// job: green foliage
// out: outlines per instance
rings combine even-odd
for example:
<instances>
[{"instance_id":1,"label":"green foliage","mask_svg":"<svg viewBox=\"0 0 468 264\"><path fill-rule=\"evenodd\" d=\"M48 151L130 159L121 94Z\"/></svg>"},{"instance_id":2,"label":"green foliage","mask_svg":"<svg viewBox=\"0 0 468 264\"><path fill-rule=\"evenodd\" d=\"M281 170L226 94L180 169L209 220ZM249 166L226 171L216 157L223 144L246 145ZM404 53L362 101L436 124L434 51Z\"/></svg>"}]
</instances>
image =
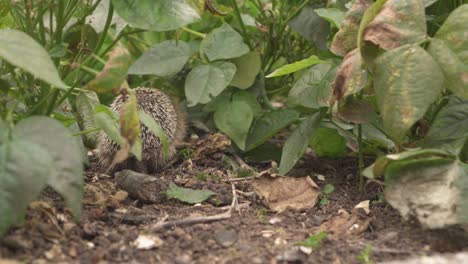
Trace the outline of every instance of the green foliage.
<instances>
[{"instance_id":1,"label":"green foliage","mask_svg":"<svg viewBox=\"0 0 468 264\"><path fill-rule=\"evenodd\" d=\"M211 31L202 41L200 47L200 52L206 55L209 60L212 61L223 59L227 59L236 58L244 55L249 52L249 47L244 43L242 38L240 34L235 31L229 24L223 24L222 26Z\"/></svg>"},{"instance_id":2,"label":"green foliage","mask_svg":"<svg viewBox=\"0 0 468 264\"><path fill-rule=\"evenodd\" d=\"M0 58L30 73L34 76L59 88L66 89L67 85L63 83L47 51L37 42L25 33L17 30L3 29L0 32Z\"/></svg>"},{"instance_id":3,"label":"green foliage","mask_svg":"<svg viewBox=\"0 0 468 264\"><path fill-rule=\"evenodd\" d=\"M372 247L369 245L367 245L366 248L363 249L357 258L357 260L364 264L372 264L376 263L372 260Z\"/></svg>"},{"instance_id":4,"label":"green foliage","mask_svg":"<svg viewBox=\"0 0 468 264\"><path fill-rule=\"evenodd\" d=\"M186 203L193 204L200 203L206 200L213 195L215 195L215 193L211 191L207 190L194 190L187 188L179 187L173 183L172 182L169 184L169 188L164 193L170 198L178 199L179 200Z\"/></svg>"},{"instance_id":5,"label":"green foliage","mask_svg":"<svg viewBox=\"0 0 468 264\"><path fill-rule=\"evenodd\" d=\"M111 2L119 15L132 26L148 30L159 31L163 31L174 30L191 23L196 22L200 18L197 12L188 4L183 0L165 0L161 1L143 0L112 0Z\"/></svg>"},{"instance_id":6,"label":"green foliage","mask_svg":"<svg viewBox=\"0 0 468 264\"><path fill-rule=\"evenodd\" d=\"M346 153L346 139L340 135L336 129L328 128L324 127L320 127L313 135L310 140L310 146L318 156L325 157L330 157L334 158L342 156Z\"/></svg>"},{"instance_id":7,"label":"green foliage","mask_svg":"<svg viewBox=\"0 0 468 264\"><path fill-rule=\"evenodd\" d=\"M306 240L299 242L298 245L314 248L318 248L321 244L324 239L326 239L328 234L325 232L321 232L314 235L309 236Z\"/></svg>"}]
</instances>

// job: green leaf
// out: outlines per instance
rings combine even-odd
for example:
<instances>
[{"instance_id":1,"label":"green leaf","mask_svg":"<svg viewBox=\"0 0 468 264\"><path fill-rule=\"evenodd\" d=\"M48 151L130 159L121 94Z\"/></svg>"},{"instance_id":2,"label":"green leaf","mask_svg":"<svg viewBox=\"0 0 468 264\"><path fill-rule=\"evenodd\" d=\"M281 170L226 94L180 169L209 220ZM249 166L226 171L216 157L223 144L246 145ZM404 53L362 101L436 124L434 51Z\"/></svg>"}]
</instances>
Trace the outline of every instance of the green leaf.
<instances>
[{"instance_id":1,"label":"green leaf","mask_svg":"<svg viewBox=\"0 0 468 264\"><path fill-rule=\"evenodd\" d=\"M165 158L166 157L168 153L169 141L167 136L164 132L161 126L156 122L154 118L153 118L142 110L141 110L137 113L139 114L139 118L142 124L148 128L152 133L158 137L162 145L162 150L163 158Z\"/></svg>"},{"instance_id":2,"label":"green leaf","mask_svg":"<svg viewBox=\"0 0 468 264\"><path fill-rule=\"evenodd\" d=\"M175 75L177 73L182 69L192 54L190 46L186 42L179 40L178 41L172 40L167 40L155 45L143 54L129 69L129 74L138 74L140 75L151 74L163 77Z\"/></svg>"},{"instance_id":3,"label":"green leaf","mask_svg":"<svg viewBox=\"0 0 468 264\"><path fill-rule=\"evenodd\" d=\"M241 35L236 31L232 27L225 23L220 27L213 30L202 40L200 47L200 51L205 54L210 61L213 61L223 59L227 59L239 57L248 53L250 48L244 43Z\"/></svg>"},{"instance_id":4,"label":"green leaf","mask_svg":"<svg viewBox=\"0 0 468 264\"><path fill-rule=\"evenodd\" d=\"M333 83L333 95L336 101L358 92L364 88L367 82L367 72L364 67L363 63L359 49L354 49L345 56L337 71L335 80Z\"/></svg>"},{"instance_id":5,"label":"green leaf","mask_svg":"<svg viewBox=\"0 0 468 264\"><path fill-rule=\"evenodd\" d=\"M431 42L428 51L440 65L445 77L446 83L449 89L461 98L468 99L468 70L468 41L466 35L468 28L466 21L468 20L468 3L459 7L452 12L441 27L437 32Z\"/></svg>"},{"instance_id":6,"label":"green leaf","mask_svg":"<svg viewBox=\"0 0 468 264\"><path fill-rule=\"evenodd\" d=\"M415 1L388 0L383 5L376 16L373 19L365 28L363 35L363 41L370 42L386 50L390 50L407 44L413 44L426 38L426 20L424 6L421 0Z\"/></svg>"},{"instance_id":7,"label":"green leaf","mask_svg":"<svg viewBox=\"0 0 468 264\"><path fill-rule=\"evenodd\" d=\"M376 1L366 8L359 25L358 31L357 42L357 46L359 49L361 54L365 54L363 49L364 47L364 42L363 35L364 37L364 32L369 23L371 23L378 13L379 13L383 6L387 1L388 0L376 0Z\"/></svg>"},{"instance_id":8,"label":"green leaf","mask_svg":"<svg viewBox=\"0 0 468 264\"><path fill-rule=\"evenodd\" d=\"M466 22L468 18L468 3L460 6L451 13L444 23L436 33L434 37L437 39L443 40L446 46L455 53L458 58L464 63L468 63L468 40L466 36L466 33L468 29L468 26Z\"/></svg>"},{"instance_id":9,"label":"green leaf","mask_svg":"<svg viewBox=\"0 0 468 264\"><path fill-rule=\"evenodd\" d=\"M232 94L232 100L235 101L237 100L246 102L250 107L252 111L253 115L254 118L260 116L262 113L262 109L256 97L252 92L242 91L236 91L236 92Z\"/></svg>"},{"instance_id":10,"label":"green leaf","mask_svg":"<svg viewBox=\"0 0 468 264\"><path fill-rule=\"evenodd\" d=\"M334 187L332 184L326 184L323 189L322 192L325 194L329 194L333 192L335 188Z\"/></svg>"},{"instance_id":11,"label":"green leaf","mask_svg":"<svg viewBox=\"0 0 468 264\"><path fill-rule=\"evenodd\" d=\"M364 13L371 4L373 3L372 0L356 0L348 11L345 15L338 32L334 36L330 47L330 51L337 55L344 56L350 51L357 48L357 44L359 25Z\"/></svg>"},{"instance_id":12,"label":"green leaf","mask_svg":"<svg viewBox=\"0 0 468 264\"><path fill-rule=\"evenodd\" d=\"M323 127L319 127L313 135L310 140L310 145L314 152L320 157L330 157L334 158L346 155L346 139L339 134L336 129L329 128Z\"/></svg>"},{"instance_id":13,"label":"green leaf","mask_svg":"<svg viewBox=\"0 0 468 264\"><path fill-rule=\"evenodd\" d=\"M137 98L134 92L130 92L131 90L128 91L128 96L125 102L122 106L120 110L120 116L119 120L120 126L120 133L127 143L129 144L131 152L135 155L138 160L141 160L142 156L141 147L137 146L136 148L131 148L137 143L140 136L140 125L138 113L138 105Z\"/></svg>"},{"instance_id":14,"label":"green leaf","mask_svg":"<svg viewBox=\"0 0 468 264\"><path fill-rule=\"evenodd\" d=\"M437 115L423 143L425 147L438 148L448 151L456 155L458 155L462 149L464 143L468 137L468 101L453 97L449 101L449 102Z\"/></svg>"},{"instance_id":15,"label":"green leaf","mask_svg":"<svg viewBox=\"0 0 468 264\"><path fill-rule=\"evenodd\" d=\"M313 55L309 57L309 58L289 64L283 66L277 69L265 77L268 78L276 77L296 72L303 69L308 67L314 65L321 63L327 63L326 61L320 60L317 56Z\"/></svg>"},{"instance_id":16,"label":"green leaf","mask_svg":"<svg viewBox=\"0 0 468 264\"><path fill-rule=\"evenodd\" d=\"M416 121L423 117L428 108L436 99L440 92L442 85L443 77L439 67L432 58L425 50L416 45L406 45L399 48L386 52L376 59L375 82L377 100L383 120L385 130L392 138L396 143L401 143L406 133Z\"/></svg>"},{"instance_id":17,"label":"green leaf","mask_svg":"<svg viewBox=\"0 0 468 264\"><path fill-rule=\"evenodd\" d=\"M94 117L96 126L102 129L112 140L120 145L123 145L125 141L123 137L120 135L118 119L113 111L103 105L99 105L95 107L94 113Z\"/></svg>"},{"instance_id":18,"label":"green leaf","mask_svg":"<svg viewBox=\"0 0 468 264\"><path fill-rule=\"evenodd\" d=\"M245 150L245 146L247 135L249 131L250 126L253 120L253 115L252 110L248 103L242 100L236 99L232 98L234 99L226 105L219 107L216 111L214 115L214 119L215 123L218 128L232 139L241 150Z\"/></svg>"},{"instance_id":19,"label":"green leaf","mask_svg":"<svg viewBox=\"0 0 468 264\"><path fill-rule=\"evenodd\" d=\"M83 196L83 161L79 146L71 134L69 130L65 128L62 124L55 120L47 117L35 116L23 120L16 125L13 132L20 139L35 144L40 147L52 157L53 161L52 165L54 169L48 176L48 184L64 197L67 204L70 208L77 219L79 219L81 214L81 204ZM53 140L44 140L53 136Z\"/></svg>"},{"instance_id":20,"label":"green leaf","mask_svg":"<svg viewBox=\"0 0 468 264\"><path fill-rule=\"evenodd\" d=\"M241 89L246 89L253 85L255 81L255 78L260 71L261 67L261 61L259 53L255 51L252 51L240 57L233 59L232 62L236 65L237 69L236 73L231 81L230 85L237 87Z\"/></svg>"},{"instance_id":21,"label":"green leaf","mask_svg":"<svg viewBox=\"0 0 468 264\"><path fill-rule=\"evenodd\" d=\"M122 84L127 78L127 74L131 61L131 57L129 52L124 48L120 46L116 46L112 51L109 56L109 58L101 72L96 75L84 88L87 89L92 90L99 94L105 94L111 91L119 91Z\"/></svg>"},{"instance_id":22,"label":"green leaf","mask_svg":"<svg viewBox=\"0 0 468 264\"><path fill-rule=\"evenodd\" d=\"M287 23L291 28L297 32L304 38L308 41L314 43L316 47L320 50L327 50L327 38L329 34L330 30L330 26L328 22L319 16L314 10L313 6L306 6L300 11L301 12Z\"/></svg>"},{"instance_id":23,"label":"green leaf","mask_svg":"<svg viewBox=\"0 0 468 264\"><path fill-rule=\"evenodd\" d=\"M9 29L0 29L0 58L11 64L20 68L32 74L33 76L59 88L64 89L69 88L61 79L54 64L53 63L47 51L33 39L25 33L20 31Z\"/></svg>"},{"instance_id":24,"label":"green leaf","mask_svg":"<svg viewBox=\"0 0 468 264\"><path fill-rule=\"evenodd\" d=\"M200 203L206 200L213 195L217 194L209 190L194 190L187 188L179 187L173 183L171 182L168 189L166 190L165 194L170 198L174 198L187 203L192 204Z\"/></svg>"},{"instance_id":25,"label":"green leaf","mask_svg":"<svg viewBox=\"0 0 468 264\"><path fill-rule=\"evenodd\" d=\"M298 245L315 248L319 247L323 240L327 238L327 233L325 232L321 232L314 235L309 236L306 240L299 242Z\"/></svg>"},{"instance_id":26,"label":"green leaf","mask_svg":"<svg viewBox=\"0 0 468 264\"><path fill-rule=\"evenodd\" d=\"M88 91L82 90L76 97L76 102L75 100L76 108L76 118L80 127L82 131L90 130L91 129L96 128L94 117L94 110L97 105L99 105L99 99L97 95L94 91ZM92 149L96 147L98 141L98 137L99 131L88 133L82 136L85 146Z\"/></svg>"},{"instance_id":27,"label":"green leaf","mask_svg":"<svg viewBox=\"0 0 468 264\"><path fill-rule=\"evenodd\" d=\"M433 38L431 42L427 51L431 54L435 61L439 64L442 71L445 77L445 83L448 89L452 91L455 94L461 97L461 98L468 99L468 64L463 62L453 51L448 48L444 41ZM466 44L468 45L468 41ZM468 47L467 50L468 53Z\"/></svg>"},{"instance_id":28,"label":"green leaf","mask_svg":"<svg viewBox=\"0 0 468 264\"><path fill-rule=\"evenodd\" d=\"M246 143L246 150L248 151L253 149L262 144L281 130L291 124L299 118L299 113L292 109L281 109L268 112L263 115L255 120L249 132Z\"/></svg>"},{"instance_id":29,"label":"green leaf","mask_svg":"<svg viewBox=\"0 0 468 264\"><path fill-rule=\"evenodd\" d=\"M294 131L291 135L286 141L283 148L279 170L280 174L284 175L292 169L295 164L299 161L308 145L311 137L318 127L320 123L321 119L320 113L315 113L304 120Z\"/></svg>"},{"instance_id":30,"label":"green leaf","mask_svg":"<svg viewBox=\"0 0 468 264\"><path fill-rule=\"evenodd\" d=\"M214 97L220 94L228 85L231 81L236 71L236 67L233 63L220 61L205 65L196 66L188 75L185 82L185 94L186 94L189 106L193 106L199 103L205 104L211 101L211 97Z\"/></svg>"},{"instance_id":31,"label":"green leaf","mask_svg":"<svg viewBox=\"0 0 468 264\"><path fill-rule=\"evenodd\" d=\"M339 28L341 24L344 19L345 13L342 11L336 8L318 8L320 9L315 9L315 12L321 17L326 20L334 26L334 27Z\"/></svg>"},{"instance_id":32,"label":"green leaf","mask_svg":"<svg viewBox=\"0 0 468 264\"><path fill-rule=\"evenodd\" d=\"M192 23L200 19L200 17L196 11L184 0L160 0L156 1L150 0L111 0L117 14L132 26L138 28L155 31L165 31L174 30Z\"/></svg>"},{"instance_id":33,"label":"green leaf","mask_svg":"<svg viewBox=\"0 0 468 264\"><path fill-rule=\"evenodd\" d=\"M302 75L295 83L289 93L288 98L288 104L292 106L300 105L309 108L316 109L322 107L329 107L329 99L332 89L332 84L334 77L335 79L336 68L332 68L332 66L328 64L319 64L313 66Z\"/></svg>"},{"instance_id":34,"label":"green leaf","mask_svg":"<svg viewBox=\"0 0 468 264\"><path fill-rule=\"evenodd\" d=\"M56 173L53 159L47 151L36 144L17 138L13 134L13 140L6 138L2 139L0 146L0 236L4 234L10 226L21 222L27 207L29 203L35 200L45 186L49 175Z\"/></svg>"}]
</instances>

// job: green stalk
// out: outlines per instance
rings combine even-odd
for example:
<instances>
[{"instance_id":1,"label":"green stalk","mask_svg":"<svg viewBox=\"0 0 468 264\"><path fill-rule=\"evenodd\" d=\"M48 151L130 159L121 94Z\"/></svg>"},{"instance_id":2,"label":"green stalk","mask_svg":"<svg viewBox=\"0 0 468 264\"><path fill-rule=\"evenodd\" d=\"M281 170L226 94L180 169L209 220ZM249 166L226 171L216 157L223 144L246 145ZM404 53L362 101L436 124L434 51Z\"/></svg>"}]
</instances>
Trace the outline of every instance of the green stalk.
<instances>
[{"instance_id":1,"label":"green stalk","mask_svg":"<svg viewBox=\"0 0 468 264\"><path fill-rule=\"evenodd\" d=\"M206 34L196 31L190 29L186 27L182 27L181 29L186 32L199 37L201 38L205 38L206 36Z\"/></svg>"},{"instance_id":2,"label":"green stalk","mask_svg":"<svg viewBox=\"0 0 468 264\"><path fill-rule=\"evenodd\" d=\"M359 182L359 186L360 192L363 192L364 191L364 187L365 181L363 173L364 167L364 160L363 149L362 130L362 125L360 124L358 124L358 146L359 154L358 152L359 158L358 156L359 173L359 177L360 181Z\"/></svg>"},{"instance_id":3,"label":"green stalk","mask_svg":"<svg viewBox=\"0 0 468 264\"><path fill-rule=\"evenodd\" d=\"M246 40L247 44L252 51L253 47L250 41L249 34L248 36L247 31L242 19L239 8L237 4L236 0L231 0L232 5L233 5L236 17L241 27L243 34L244 39Z\"/></svg>"}]
</instances>

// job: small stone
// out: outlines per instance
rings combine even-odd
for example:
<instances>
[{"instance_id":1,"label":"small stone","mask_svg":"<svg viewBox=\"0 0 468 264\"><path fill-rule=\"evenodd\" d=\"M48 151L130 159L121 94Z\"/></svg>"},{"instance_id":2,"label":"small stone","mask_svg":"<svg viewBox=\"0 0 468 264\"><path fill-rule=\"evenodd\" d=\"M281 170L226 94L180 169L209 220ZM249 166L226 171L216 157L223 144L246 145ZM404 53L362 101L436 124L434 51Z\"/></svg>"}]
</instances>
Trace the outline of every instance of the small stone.
<instances>
[{"instance_id":1,"label":"small stone","mask_svg":"<svg viewBox=\"0 0 468 264\"><path fill-rule=\"evenodd\" d=\"M215 239L217 243L224 247L229 247L233 245L237 240L238 238L237 233L233 230L221 230L215 234Z\"/></svg>"}]
</instances>

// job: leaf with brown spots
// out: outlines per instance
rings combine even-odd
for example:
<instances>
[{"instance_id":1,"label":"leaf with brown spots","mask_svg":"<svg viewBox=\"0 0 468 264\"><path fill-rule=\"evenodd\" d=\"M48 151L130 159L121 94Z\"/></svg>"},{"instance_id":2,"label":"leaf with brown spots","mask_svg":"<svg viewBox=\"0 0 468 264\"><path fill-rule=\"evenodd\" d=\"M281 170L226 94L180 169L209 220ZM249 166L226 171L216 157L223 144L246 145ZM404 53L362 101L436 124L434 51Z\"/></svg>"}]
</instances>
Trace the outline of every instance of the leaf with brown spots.
<instances>
[{"instance_id":1,"label":"leaf with brown spots","mask_svg":"<svg viewBox=\"0 0 468 264\"><path fill-rule=\"evenodd\" d=\"M426 25L424 5L422 0L388 0L382 7L379 12L372 21L364 28L363 40L374 44L385 50L390 50L406 44L412 44L425 39L426 37Z\"/></svg>"},{"instance_id":2,"label":"leaf with brown spots","mask_svg":"<svg viewBox=\"0 0 468 264\"><path fill-rule=\"evenodd\" d=\"M91 90L101 94L106 93L112 91L115 93L120 90L120 87L127 77L127 72L129 67L131 63L131 57L128 51L124 47L118 46L110 53L109 58L104 67L102 71L92 80L83 88Z\"/></svg>"},{"instance_id":3,"label":"leaf with brown spots","mask_svg":"<svg viewBox=\"0 0 468 264\"><path fill-rule=\"evenodd\" d=\"M367 8L372 4L372 0L356 0L346 14L339 30L335 35L332 42L330 49L334 54L342 56L346 55L350 51L357 47L357 41L359 25L363 15Z\"/></svg>"},{"instance_id":4,"label":"leaf with brown spots","mask_svg":"<svg viewBox=\"0 0 468 264\"><path fill-rule=\"evenodd\" d=\"M417 45L405 45L401 47L387 52L375 59L376 65L374 82L378 106L382 117L385 130L392 138L397 143L402 143L406 133L416 121L422 118L430 105L436 100L440 93L443 80L443 76L440 68L430 55L423 49Z\"/></svg>"},{"instance_id":5,"label":"leaf with brown spots","mask_svg":"<svg viewBox=\"0 0 468 264\"><path fill-rule=\"evenodd\" d=\"M445 77L447 88L457 95L464 99L468 99L468 25L468 4L465 4L453 11L435 35L434 39L432 39L428 51L439 64L441 67Z\"/></svg>"},{"instance_id":6,"label":"leaf with brown spots","mask_svg":"<svg viewBox=\"0 0 468 264\"><path fill-rule=\"evenodd\" d=\"M367 82L367 71L363 68L363 64L361 56L358 49L354 49L345 56L341 64L338 69L335 80L333 84L333 93L332 102L341 100L341 99L358 92L364 88Z\"/></svg>"}]
</instances>

